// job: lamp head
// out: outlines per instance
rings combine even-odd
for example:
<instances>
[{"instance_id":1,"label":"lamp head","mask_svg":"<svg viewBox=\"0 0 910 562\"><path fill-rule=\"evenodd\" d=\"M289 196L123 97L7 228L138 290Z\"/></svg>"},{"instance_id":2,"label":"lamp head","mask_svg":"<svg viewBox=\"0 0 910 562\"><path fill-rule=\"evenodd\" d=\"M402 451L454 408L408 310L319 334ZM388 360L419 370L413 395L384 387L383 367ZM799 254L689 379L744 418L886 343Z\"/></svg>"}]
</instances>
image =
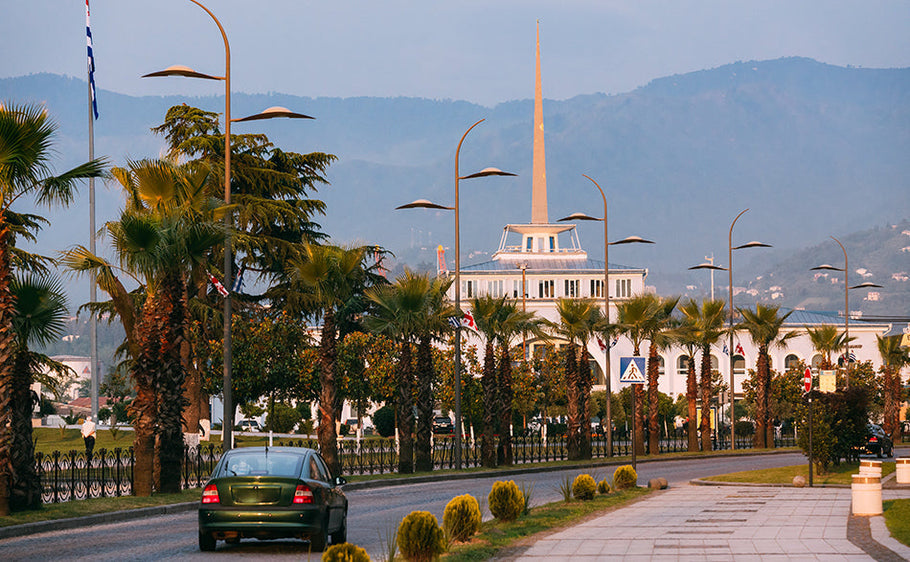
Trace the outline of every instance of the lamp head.
<instances>
[{"instance_id":1,"label":"lamp head","mask_svg":"<svg viewBox=\"0 0 910 562\"><path fill-rule=\"evenodd\" d=\"M282 117L286 118L305 119L314 119L313 117L299 113L293 112L284 107L278 106L274 106L266 109L259 113L242 118L232 119L233 122L242 122L266 119L278 118Z\"/></svg>"},{"instance_id":2,"label":"lamp head","mask_svg":"<svg viewBox=\"0 0 910 562\"><path fill-rule=\"evenodd\" d=\"M581 212L577 212L568 216L558 219L558 222L573 221L579 220L588 221L601 221L604 219L593 217Z\"/></svg>"},{"instance_id":3,"label":"lamp head","mask_svg":"<svg viewBox=\"0 0 910 562\"><path fill-rule=\"evenodd\" d=\"M191 68L181 65L173 65L161 71L153 72L142 76L143 78L148 77L159 77L176 76L214 80L224 80L224 77L205 74L196 71Z\"/></svg>"},{"instance_id":4,"label":"lamp head","mask_svg":"<svg viewBox=\"0 0 910 562\"><path fill-rule=\"evenodd\" d=\"M396 207L396 210L404 209L419 208L437 209L444 210L454 210L456 207L450 207L437 204L425 199L419 199L407 204Z\"/></svg>"},{"instance_id":5,"label":"lamp head","mask_svg":"<svg viewBox=\"0 0 910 562\"><path fill-rule=\"evenodd\" d=\"M642 238L638 236L630 236L623 239L611 242L609 242L609 245L617 245L635 243L654 244L655 242Z\"/></svg>"},{"instance_id":6,"label":"lamp head","mask_svg":"<svg viewBox=\"0 0 910 562\"><path fill-rule=\"evenodd\" d=\"M478 172L465 176L460 177L459 179L471 179L480 177L495 176L517 176L517 174L512 173L503 171L497 168L492 167L488 167Z\"/></svg>"}]
</instances>

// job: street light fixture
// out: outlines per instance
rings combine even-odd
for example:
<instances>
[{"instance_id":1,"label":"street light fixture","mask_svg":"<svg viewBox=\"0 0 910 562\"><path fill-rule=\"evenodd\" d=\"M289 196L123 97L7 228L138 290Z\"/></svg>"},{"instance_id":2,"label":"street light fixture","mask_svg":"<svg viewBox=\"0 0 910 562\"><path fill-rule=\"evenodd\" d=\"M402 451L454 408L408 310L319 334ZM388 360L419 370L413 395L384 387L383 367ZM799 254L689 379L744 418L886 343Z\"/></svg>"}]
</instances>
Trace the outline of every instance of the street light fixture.
<instances>
[{"instance_id":1,"label":"street light fixture","mask_svg":"<svg viewBox=\"0 0 910 562\"><path fill-rule=\"evenodd\" d=\"M845 290L844 297L845 301L844 320L844 353L846 376L846 387L849 388L850 365L849 350L849 290L863 288L881 288L881 286L870 282L866 282L853 286L849 286L849 269L847 253L842 243L836 238L832 236L830 238L836 242L840 247L843 253L844 259L844 267L840 268L827 264L811 268L810 271L826 270L844 272L844 278Z\"/></svg>"},{"instance_id":2,"label":"street light fixture","mask_svg":"<svg viewBox=\"0 0 910 562\"><path fill-rule=\"evenodd\" d=\"M692 270L706 269L728 271L729 277L729 343L728 347L729 355L729 378L730 382L729 397L730 422L731 450L735 450L735 425L734 400L735 396L733 326L734 320L733 295L733 250L760 247L772 247L771 245L756 241L752 241L745 244L734 247L732 243L733 228L740 217L750 209L747 208L739 213L731 224L728 237L728 268L713 265L713 258L711 263L704 263L688 268ZM707 405L703 405L703 412L707 411Z\"/></svg>"},{"instance_id":3,"label":"street light fixture","mask_svg":"<svg viewBox=\"0 0 910 562\"><path fill-rule=\"evenodd\" d=\"M653 244L655 242L636 236L631 236L612 242L608 242L608 207L606 198L603 190L595 180L582 173L585 178L591 181L601 194L603 202L603 218L593 217L581 212L577 212L557 220L563 222L580 220L587 221L602 221L604 226L604 314L607 324L610 323L609 270L608 251L610 245L617 245L635 243ZM612 443L611 382L611 346L608 340L605 352L605 384L607 396L606 406L607 430L607 444L608 456L612 457L613 448Z\"/></svg>"},{"instance_id":4,"label":"street light fixture","mask_svg":"<svg viewBox=\"0 0 910 562\"><path fill-rule=\"evenodd\" d=\"M312 117L290 111L282 107L272 107L258 114L238 119L231 119L231 62L229 41L221 23L209 9L197 0L188 0L204 10L216 24L223 39L225 54L225 76L209 75L181 65L173 65L163 70L143 75L143 77L166 77L175 76L213 80L222 80L225 84L225 106L224 117L225 139L225 161L224 198L226 206L231 204L231 123L280 117L313 119ZM232 446L233 408L232 394L231 299L230 290L224 300L223 357L223 400L222 443L224 450L229 450ZM232 215L228 211L225 215L224 281L227 288L231 288L232 244L230 232L233 225Z\"/></svg>"},{"instance_id":5,"label":"street light fixture","mask_svg":"<svg viewBox=\"0 0 910 562\"><path fill-rule=\"evenodd\" d=\"M477 172L464 176L460 175L459 167L461 146L468 133L486 119L480 119L465 131L457 146L455 158L455 201L453 207L443 206L424 199L417 200L395 208L402 209L423 208L445 210L454 210L455 216L455 306L460 319L463 314L461 310L460 263L460 189L459 185L461 180L492 176L516 176L516 174L489 167ZM462 430L461 415L461 330L460 322L455 334L455 363L454 367L455 379L454 393L455 403L455 469L461 469Z\"/></svg>"}]
</instances>

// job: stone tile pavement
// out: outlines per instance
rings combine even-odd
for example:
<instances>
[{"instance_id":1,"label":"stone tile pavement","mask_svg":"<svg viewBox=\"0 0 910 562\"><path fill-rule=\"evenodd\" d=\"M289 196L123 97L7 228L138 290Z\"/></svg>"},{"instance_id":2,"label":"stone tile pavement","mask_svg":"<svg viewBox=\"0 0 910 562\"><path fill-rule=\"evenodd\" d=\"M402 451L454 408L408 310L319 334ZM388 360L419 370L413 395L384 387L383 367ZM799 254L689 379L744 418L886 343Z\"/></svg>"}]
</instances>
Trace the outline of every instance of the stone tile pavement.
<instances>
[{"instance_id":1,"label":"stone tile pavement","mask_svg":"<svg viewBox=\"0 0 910 562\"><path fill-rule=\"evenodd\" d=\"M832 561L859 560L910 560L910 549L889 538L882 518L851 517L851 490L844 488L789 488L687 485L655 493L636 503L542 538L522 551L510 553L510 560L583 561L618 560L634 561L667 560L724 560L747 561L819 560ZM910 497L910 490L885 490L883 498Z\"/></svg>"}]
</instances>

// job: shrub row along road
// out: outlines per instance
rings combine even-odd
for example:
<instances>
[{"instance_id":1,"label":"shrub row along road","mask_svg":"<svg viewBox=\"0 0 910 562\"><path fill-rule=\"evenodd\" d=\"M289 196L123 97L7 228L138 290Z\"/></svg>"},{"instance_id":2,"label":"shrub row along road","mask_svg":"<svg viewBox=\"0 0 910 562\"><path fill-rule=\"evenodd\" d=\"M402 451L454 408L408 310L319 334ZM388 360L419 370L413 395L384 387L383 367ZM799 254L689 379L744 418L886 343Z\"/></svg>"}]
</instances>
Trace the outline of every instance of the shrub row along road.
<instances>
[{"instance_id":1,"label":"shrub row along road","mask_svg":"<svg viewBox=\"0 0 910 562\"><path fill-rule=\"evenodd\" d=\"M130 560L156 560L217 557L217 559L236 558L253 559L268 556L307 557L307 543L300 541L267 541L245 540L238 545L228 545L219 541L217 553L200 553L197 546L196 511L184 513L4 540L0 546L5 559ZM495 481L505 478L501 476L456 480L450 479L434 482L347 491L350 503L348 540L365 548L374 560L383 560L383 546L391 529L395 529L403 517L414 510L430 511L441 521L444 507L452 497L467 493L479 499L487 519L486 497ZM671 486L682 486L692 479L716 474L805 463L806 459L800 452L758 456L722 457L639 463L639 485L645 485L650 478L665 477ZM562 499L558 487L567 476L573 478L582 471L574 470L509 475L520 487L533 485L532 506ZM598 480L612 477L613 467L585 470ZM311 560L319 560L320 556L313 554Z\"/></svg>"}]
</instances>

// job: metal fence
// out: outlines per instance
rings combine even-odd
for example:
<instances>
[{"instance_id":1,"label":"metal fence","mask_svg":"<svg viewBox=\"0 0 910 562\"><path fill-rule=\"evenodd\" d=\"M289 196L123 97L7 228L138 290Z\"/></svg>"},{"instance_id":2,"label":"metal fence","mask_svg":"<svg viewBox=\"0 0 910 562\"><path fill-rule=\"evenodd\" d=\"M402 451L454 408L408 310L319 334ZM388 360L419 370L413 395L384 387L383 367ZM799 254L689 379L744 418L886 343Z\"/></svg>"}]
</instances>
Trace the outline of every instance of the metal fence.
<instances>
[{"instance_id":1,"label":"metal fence","mask_svg":"<svg viewBox=\"0 0 910 562\"><path fill-rule=\"evenodd\" d=\"M131 448L99 449L89 459L83 451L56 452L36 455L38 472L43 484L43 501L48 504L83 499L132 495L134 456ZM339 453L343 475L373 475L398 472L398 450L394 439L377 437L362 440L344 439L339 441ZM569 459L566 437L557 436L546 439L536 434L512 438L513 462L520 465ZM223 452L220 445L207 444L196 448L185 448L182 481L183 488L199 487L205 483ZM436 436L433 445L433 463L435 469L453 469L455 465L455 444L452 436ZM462 466L469 468L482 466L481 441L466 436L462 448ZM659 453L683 452L688 450L687 436L683 430L660 437ZM613 438L612 456L629 456L632 452L631 441L624 432L616 431ZM597 459L610 457L605 436L594 435L592 441L592 456ZM275 446L295 446L319 449L316 439L275 439ZM712 450L730 449L728 435L719 434L712 437ZM796 444L793 435L775 439L775 447L790 447ZM752 449L751 437L737 438L736 449ZM646 454L649 445L646 439Z\"/></svg>"}]
</instances>

